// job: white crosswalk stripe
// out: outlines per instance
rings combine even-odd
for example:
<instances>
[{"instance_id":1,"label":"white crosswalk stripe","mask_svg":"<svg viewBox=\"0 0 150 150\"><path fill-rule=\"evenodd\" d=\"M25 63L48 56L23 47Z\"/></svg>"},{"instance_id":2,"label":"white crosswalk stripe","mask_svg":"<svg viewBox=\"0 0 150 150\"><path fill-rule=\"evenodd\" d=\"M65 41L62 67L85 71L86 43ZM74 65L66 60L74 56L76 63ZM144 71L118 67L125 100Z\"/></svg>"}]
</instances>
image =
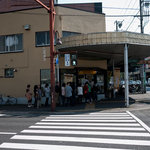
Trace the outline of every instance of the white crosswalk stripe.
<instances>
[{"instance_id":1,"label":"white crosswalk stripe","mask_svg":"<svg viewBox=\"0 0 150 150\"><path fill-rule=\"evenodd\" d=\"M126 149L107 148L96 148L92 147L94 148L91 147L71 146L55 145L48 145L34 144L30 144L26 143L28 144L18 143L3 143L1 146L1 148L10 148L15 149L13 148L18 149L22 149L37 150L51 150L49 149L54 150L61 150L59 149L64 150L128 150Z\"/></svg>"},{"instance_id":2,"label":"white crosswalk stripe","mask_svg":"<svg viewBox=\"0 0 150 150\"><path fill-rule=\"evenodd\" d=\"M7 115L5 114L0 114L0 117L5 116Z\"/></svg>"},{"instance_id":3,"label":"white crosswalk stripe","mask_svg":"<svg viewBox=\"0 0 150 150\"><path fill-rule=\"evenodd\" d=\"M87 117L89 116L84 117L86 116L82 117L83 116L79 117L81 116L74 117L70 116L66 117L67 116L63 117L57 117L51 116L53 117L46 117L46 119L63 119L61 118L66 119L67 119L67 120L71 118L72 119L85 119L85 120L90 118L90 119L94 120L92 119L132 119L132 117L124 116L125 117L115 116L93 116Z\"/></svg>"},{"instance_id":4,"label":"white crosswalk stripe","mask_svg":"<svg viewBox=\"0 0 150 150\"><path fill-rule=\"evenodd\" d=\"M127 127L129 128L125 127L93 127L95 128L91 127L79 127L75 126L77 127L73 126L74 127L68 126L30 126L30 128L35 128L42 129L40 128L44 129L42 128L47 129L77 129L84 130L82 129L87 130L118 130L133 131L143 131L146 129L142 128L135 128Z\"/></svg>"},{"instance_id":5,"label":"white crosswalk stripe","mask_svg":"<svg viewBox=\"0 0 150 150\"><path fill-rule=\"evenodd\" d=\"M141 150L145 147L150 150L150 138L149 127L146 125L139 119L130 112L120 113L107 113L95 112L95 113L72 115L74 114L68 115L51 115L29 127L29 128L22 131L18 134L13 136L10 140L12 142L3 143L0 145L0 149L14 149L45 150L50 150L48 149L57 150L61 150L59 149L66 150L123 150L136 149Z\"/></svg>"},{"instance_id":6,"label":"white crosswalk stripe","mask_svg":"<svg viewBox=\"0 0 150 150\"><path fill-rule=\"evenodd\" d=\"M77 142L92 143L102 143L117 144L115 143L119 144L132 145L141 145L150 146L150 141L146 140L127 140L117 139L101 138L85 138L81 137L83 138L75 137L65 137L61 138L63 137L51 136L33 136L21 135L17 135L12 138L13 139L17 139L26 140L24 139L31 140L37 140L52 141L56 141L71 142Z\"/></svg>"},{"instance_id":7,"label":"white crosswalk stripe","mask_svg":"<svg viewBox=\"0 0 150 150\"><path fill-rule=\"evenodd\" d=\"M95 131L87 131L89 132L85 131L74 131L70 130L72 131L60 130L23 130L22 133L32 133L39 134L37 133L52 134L64 134L79 135L104 135L119 136L135 136L139 137L137 136L142 137L150 137L150 134L149 133L145 133L141 132L143 133L128 132L109 132L111 131L107 132L101 131L102 132L97 131L93 132Z\"/></svg>"},{"instance_id":8,"label":"white crosswalk stripe","mask_svg":"<svg viewBox=\"0 0 150 150\"><path fill-rule=\"evenodd\" d=\"M124 122L136 122L136 120L109 120L111 119L107 120L97 120L99 119L95 120L87 120L89 119L85 120L80 120L82 119L78 120L77 119L71 120L64 119L66 120L62 119L58 120L59 119L54 120L56 119L44 119L41 121L46 121L47 122L48 121L53 122L51 121L60 122L96 122L94 123L99 122L119 122L117 123Z\"/></svg>"},{"instance_id":9,"label":"white crosswalk stripe","mask_svg":"<svg viewBox=\"0 0 150 150\"><path fill-rule=\"evenodd\" d=\"M11 134L13 135L18 133L10 132L0 132L0 135L10 135L8 134L12 135Z\"/></svg>"},{"instance_id":10,"label":"white crosswalk stripe","mask_svg":"<svg viewBox=\"0 0 150 150\"><path fill-rule=\"evenodd\" d=\"M97 124L93 123L85 123L87 124L83 123L75 123L77 122L73 123L68 123L60 122L62 123L54 122L38 122L35 124L40 125L62 125L60 126L67 125L74 125L78 126L76 125L81 126L131 126L129 127L136 126L140 126L140 124L136 123L95 123Z\"/></svg>"}]
</instances>

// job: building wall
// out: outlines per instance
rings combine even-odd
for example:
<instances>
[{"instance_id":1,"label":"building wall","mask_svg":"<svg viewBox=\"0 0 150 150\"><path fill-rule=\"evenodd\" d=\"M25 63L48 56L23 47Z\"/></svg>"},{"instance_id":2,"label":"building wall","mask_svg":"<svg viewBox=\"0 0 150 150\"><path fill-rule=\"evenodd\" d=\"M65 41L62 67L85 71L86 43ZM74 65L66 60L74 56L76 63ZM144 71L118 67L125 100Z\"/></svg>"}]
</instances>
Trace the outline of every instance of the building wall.
<instances>
[{"instance_id":1,"label":"building wall","mask_svg":"<svg viewBox=\"0 0 150 150\"><path fill-rule=\"evenodd\" d=\"M50 67L49 62L49 58L46 59L46 61L43 61L42 51L43 47L35 47L35 32L44 31L49 31L49 18L48 14L46 10L42 8L39 9L35 9L23 11L14 12L10 13L0 14L0 35L9 35L14 34L23 33L23 52L12 53L8 53L0 54L0 94L7 95L11 95L17 97L24 97L26 86L27 84L31 84L33 91L33 86L36 84L40 84L40 69L49 69ZM93 17L92 16L86 17L83 15L89 15L94 13L90 13L62 7L63 8L57 7L55 12L57 13L55 23L55 28L61 33L62 30L69 31L85 33L92 32L105 32L105 22L104 15L97 15ZM4 68L14 68L18 71L14 73L14 78L4 78ZM25 30L23 26L27 24L31 25L31 30ZM70 14L79 14L73 17L69 16L64 16L65 13ZM49 47L45 47L47 55L49 57ZM91 22L95 21L95 22L91 27Z\"/></svg>"},{"instance_id":2,"label":"building wall","mask_svg":"<svg viewBox=\"0 0 150 150\"><path fill-rule=\"evenodd\" d=\"M60 23L55 26L61 26L61 30L66 31L70 31L74 32L85 33L102 32L106 32L105 20L105 16L104 14L100 14L92 13L84 11L73 9L62 7L57 7L56 10L57 13L56 18L56 22Z\"/></svg>"},{"instance_id":3,"label":"building wall","mask_svg":"<svg viewBox=\"0 0 150 150\"><path fill-rule=\"evenodd\" d=\"M18 97L24 96L26 85L30 83L33 87L34 84L39 84L40 82L40 68L49 68L49 65L48 60L44 62L43 63L42 56L42 48L40 47L36 48L35 45L35 32L38 31L47 31L49 22L48 21L48 17L47 12L43 9L34 9L36 10L32 10L1 14L0 16L0 20L4 20L0 22L0 35L9 35L14 34L23 33L23 52L14 53L10 53L0 54L0 75L3 76L4 74L4 69L7 68L13 68L17 69L17 73L16 71L15 74L14 78L0 78L0 92L1 94L17 96ZM23 26L25 25L27 24L31 25L31 30L25 30ZM47 51L49 51L49 47L46 47Z\"/></svg>"}]
</instances>

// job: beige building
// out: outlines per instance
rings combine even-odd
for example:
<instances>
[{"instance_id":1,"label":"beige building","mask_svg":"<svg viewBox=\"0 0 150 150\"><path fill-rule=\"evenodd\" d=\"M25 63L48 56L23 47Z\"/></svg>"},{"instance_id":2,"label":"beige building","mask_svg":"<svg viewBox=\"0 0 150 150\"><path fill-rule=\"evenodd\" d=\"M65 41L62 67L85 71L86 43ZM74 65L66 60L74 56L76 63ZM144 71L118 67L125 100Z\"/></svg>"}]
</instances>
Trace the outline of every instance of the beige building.
<instances>
[{"instance_id":1,"label":"beige building","mask_svg":"<svg viewBox=\"0 0 150 150\"><path fill-rule=\"evenodd\" d=\"M37 7L38 8L25 8L22 10L13 9L9 13L7 9L5 10L1 10L0 17L1 22L0 25L0 94L5 95L9 95L17 97L24 97L25 93L26 85L31 84L32 89L35 84L42 84L50 81L50 73L49 49L49 15L45 9ZM62 39L65 37L83 34L99 32L105 32L105 16L102 12L102 7L101 3L94 3L90 4L84 4L56 5L55 8L56 13L55 20L55 30L59 31L59 35ZM81 56L78 61L77 66L72 66L68 67L64 65L64 56L62 53L59 57L59 61L60 77L62 83L65 79L64 74L72 74L72 70L77 70L73 68L79 67L78 74L83 77L83 74L86 74L87 68L100 68L107 71L107 60L97 60L92 58L88 59ZM83 70L86 72L79 72Z\"/></svg>"}]
</instances>

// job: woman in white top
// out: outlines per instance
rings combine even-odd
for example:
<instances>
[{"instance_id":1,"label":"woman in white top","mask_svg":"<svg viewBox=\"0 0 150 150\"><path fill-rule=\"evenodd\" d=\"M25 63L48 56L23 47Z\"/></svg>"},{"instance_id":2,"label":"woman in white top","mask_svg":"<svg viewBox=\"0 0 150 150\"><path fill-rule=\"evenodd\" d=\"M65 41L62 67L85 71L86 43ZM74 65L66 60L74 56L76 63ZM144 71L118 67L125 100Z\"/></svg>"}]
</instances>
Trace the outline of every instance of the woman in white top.
<instances>
[{"instance_id":1,"label":"woman in white top","mask_svg":"<svg viewBox=\"0 0 150 150\"><path fill-rule=\"evenodd\" d=\"M50 97L50 89L48 84L46 84L45 87L45 98L46 96L45 106L48 106L48 102Z\"/></svg>"},{"instance_id":2,"label":"woman in white top","mask_svg":"<svg viewBox=\"0 0 150 150\"><path fill-rule=\"evenodd\" d=\"M66 105L65 104L65 83L63 83L61 89L61 94L62 102L62 106Z\"/></svg>"},{"instance_id":3,"label":"woman in white top","mask_svg":"<svg viewBox=\"0 0 150 150\"><path fill-rule=\"evenodd\" d=\"M83 92L83 88L79 82L79 84L77 88L78 100L79 105L81 103L82 103Z\"/></svg>"}]
</instances>

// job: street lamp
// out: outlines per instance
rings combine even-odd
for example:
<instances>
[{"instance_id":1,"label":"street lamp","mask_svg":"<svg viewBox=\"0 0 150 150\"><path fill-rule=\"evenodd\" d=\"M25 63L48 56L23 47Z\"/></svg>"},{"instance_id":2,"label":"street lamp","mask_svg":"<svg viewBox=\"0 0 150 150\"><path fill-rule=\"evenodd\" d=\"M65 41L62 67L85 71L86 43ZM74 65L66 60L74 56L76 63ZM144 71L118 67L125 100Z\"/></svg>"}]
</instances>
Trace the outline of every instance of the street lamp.
<instances>
[{"instance_id":1,"label":"street lamp","mask_svg":"<svg viewBox=\"0 0 150 150\"><path fill-rule=\"evenodd\" d=\"M57 38L56 39L56 45L62 45L62 41L61 41L59 32L57 30L55 31L56 35Z\"/></svg>"},{"instance_id":2,"label":"street lamp","mask_svg":"<svg viewBox=\"0 0 150 150\"><path fill-rule=\"evenodd\" d=\"M114 23L116 24L116 31L118 32L120 30L118 29L122 27L122 24L124 20L122 21L117 21L117 19Z\"/></svg>"}]
</instances>

